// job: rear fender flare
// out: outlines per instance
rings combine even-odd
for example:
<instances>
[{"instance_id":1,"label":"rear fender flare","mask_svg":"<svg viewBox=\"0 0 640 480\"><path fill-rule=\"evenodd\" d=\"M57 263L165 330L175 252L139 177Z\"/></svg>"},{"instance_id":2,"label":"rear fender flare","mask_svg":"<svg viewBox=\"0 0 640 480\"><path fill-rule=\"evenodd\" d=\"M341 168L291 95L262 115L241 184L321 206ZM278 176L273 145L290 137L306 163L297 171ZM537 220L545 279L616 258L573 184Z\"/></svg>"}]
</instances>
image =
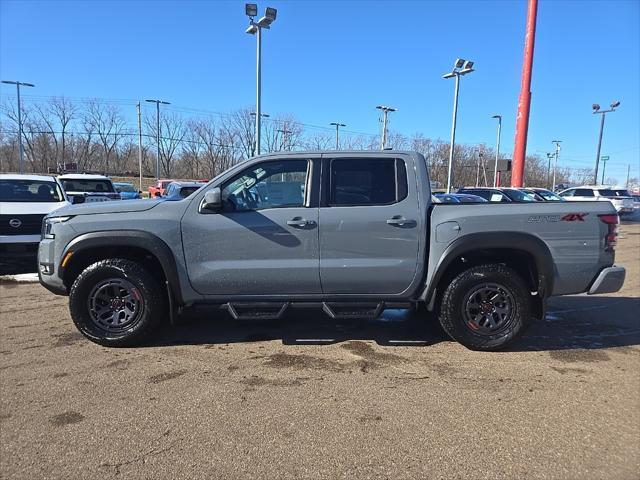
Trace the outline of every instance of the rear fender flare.
<instances>
[{"instance_id":1,"label":"rear fender flare","mask_svg":"<svg viewBox=\"0 0 640 480\"><path fill-rule=\"evenodd\" d=\"M448 269L455 260L466 254L470 254L476 251L483 251L499 249L517 250L531 255L535 262L538 274L537 285L538 293L541 298L546 298L552 294L555 275L555 268L552 255L547 245L539 238L531 234L520 232L485 232L468 234L457 239L448 246L441 257L430 281L429 278L423 288L420 299L428 304L432 304L437 287Z\"/></svg>"}]
</instances>

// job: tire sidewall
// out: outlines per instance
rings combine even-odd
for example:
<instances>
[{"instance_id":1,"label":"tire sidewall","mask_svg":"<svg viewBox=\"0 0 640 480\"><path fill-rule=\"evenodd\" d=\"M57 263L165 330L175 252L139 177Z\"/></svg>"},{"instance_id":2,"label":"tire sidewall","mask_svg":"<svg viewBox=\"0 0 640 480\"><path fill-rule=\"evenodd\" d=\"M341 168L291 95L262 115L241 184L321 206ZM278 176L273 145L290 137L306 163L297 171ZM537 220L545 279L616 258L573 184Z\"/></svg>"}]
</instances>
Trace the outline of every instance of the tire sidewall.
<instances>
[{"instance_id":1,"label":"tire sidewall","mask_svg":"<svg viewBox=\"0 0 640 480\"><path fill-rule=\"evenodd\" d=\"M126 346L135 344L142 337L157 323L157 319L161 313L162 302L158 300L158 293L159 287L153 278L138 265L133 262L125 260L108 260L95 263L81 273L71 287L69 305L72 318L74 323L81 333L91 340L102 345L111 346ZM109 278L122 278L127 280L135 286L142 298L142 311L139 318L131 327L119 332L109 332L101 329L92 321L89 311L89 294L98 283Z\"/></svg>"},{"instance_id":2,"label":"tire sidewall","mask_svg":"<svg viewBox=\"0 0 640 480\"><path fill-rule=\"evenodd\" d=\"M522 334L530 324L531 318L530 292L515 271L502 265L485 265L472 268L458 275L447 288L443 296L440 313L442 326L450 336L465 346L475 350L499 350L505 348ZM484 334L476 333L465 324L465 298L469 291L478 285L484 283L493 283L501 285L506 288L513 297L514 303L512 317L507 325L494 334Z\"/></svg>"}]
</instances>

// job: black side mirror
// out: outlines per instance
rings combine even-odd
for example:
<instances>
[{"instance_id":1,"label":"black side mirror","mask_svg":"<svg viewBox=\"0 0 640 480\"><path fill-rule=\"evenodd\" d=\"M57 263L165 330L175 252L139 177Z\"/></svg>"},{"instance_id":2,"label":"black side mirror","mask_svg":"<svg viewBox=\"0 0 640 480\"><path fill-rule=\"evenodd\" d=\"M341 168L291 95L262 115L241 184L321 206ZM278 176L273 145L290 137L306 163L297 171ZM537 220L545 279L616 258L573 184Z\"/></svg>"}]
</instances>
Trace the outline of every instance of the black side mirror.
<instances>
[{"instance_id":1,"label":"black side mirror","mask_svg":"<svg viewBox=\"0 0 640 480\"><path fill-rule=\"evenodd\" d=\"M201 209L205 210L214 211L212 212L219 211L222 207L221 190L218 186L207 191L204 196L201 206Z\"/></svg>"},{"instance_id":2,"label":"black side mirror","mask_svg":"<svg viewBox=\"0 0 640 480\"><path fill-rule=\"evenodd\" d=\"M74 204L80 204L85 203L85 197L83 196L72 196L71 199L71 203Z\"/></svg>"},{"instance_id":3,"label":"black side mirror","mask_svg":"<svg viewBox=\"0 0 640 480\"><path fill-rule=\"evenodd\" d=\"M161 197L161 193L160 192L156 192L155 195L156 198Z\"/></svg>"}]
</instances>

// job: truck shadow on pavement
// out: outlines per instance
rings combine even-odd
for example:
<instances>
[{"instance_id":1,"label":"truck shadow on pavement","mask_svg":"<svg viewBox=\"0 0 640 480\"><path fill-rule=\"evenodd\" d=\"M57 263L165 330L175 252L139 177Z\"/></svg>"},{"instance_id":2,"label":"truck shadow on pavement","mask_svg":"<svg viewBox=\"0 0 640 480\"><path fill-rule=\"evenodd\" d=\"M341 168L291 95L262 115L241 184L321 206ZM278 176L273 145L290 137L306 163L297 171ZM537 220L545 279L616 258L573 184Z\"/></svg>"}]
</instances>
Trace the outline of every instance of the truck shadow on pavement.
<instances>
[{"instance_id":1,"label":"truck shadow on pavement","mask_svg":"<svg viewBox=\"0 0 640 480\"><path fill-rule=\"evenodd\" d=\"M316 310L292 310L280 320L235 321L226 312L216 308L200 307L196 310L185 312L178 320L175 326L166 328L151 346L159 346L244 343L279 340L285 345L318 345L338 343L351 340L371 340L382 346L411 346L421 347L452 341L440 327L434 315L425 313L402 310L386 310L379 319L333 320ZM509 351L525 351L587 349L598 349L622 346L640 345L640 298L618 297L593 297L583 295L550 299L546 320L535 323Z\"/></svg>"}]
</instances>

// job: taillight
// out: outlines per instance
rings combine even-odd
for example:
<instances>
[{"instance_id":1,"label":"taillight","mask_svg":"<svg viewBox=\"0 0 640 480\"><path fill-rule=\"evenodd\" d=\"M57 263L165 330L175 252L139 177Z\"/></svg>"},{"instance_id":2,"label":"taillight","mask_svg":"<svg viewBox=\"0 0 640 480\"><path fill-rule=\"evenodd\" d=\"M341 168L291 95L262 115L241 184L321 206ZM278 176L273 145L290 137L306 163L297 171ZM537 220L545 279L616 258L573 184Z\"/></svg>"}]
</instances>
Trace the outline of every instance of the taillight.
<instances>
[{"instance_id":1,"label":"taillight","mask_svg":"<svg viewBox=\"0 0 640 480\"><path fill-rule=\"evenodd\" d=\"M607 224L608 229L607 233L605 237L605 251L614 251L617 243L618 232L619 218L618 214L606 214L604 215L598 215L601 221Z\"/></svg>"}]
</instances>

